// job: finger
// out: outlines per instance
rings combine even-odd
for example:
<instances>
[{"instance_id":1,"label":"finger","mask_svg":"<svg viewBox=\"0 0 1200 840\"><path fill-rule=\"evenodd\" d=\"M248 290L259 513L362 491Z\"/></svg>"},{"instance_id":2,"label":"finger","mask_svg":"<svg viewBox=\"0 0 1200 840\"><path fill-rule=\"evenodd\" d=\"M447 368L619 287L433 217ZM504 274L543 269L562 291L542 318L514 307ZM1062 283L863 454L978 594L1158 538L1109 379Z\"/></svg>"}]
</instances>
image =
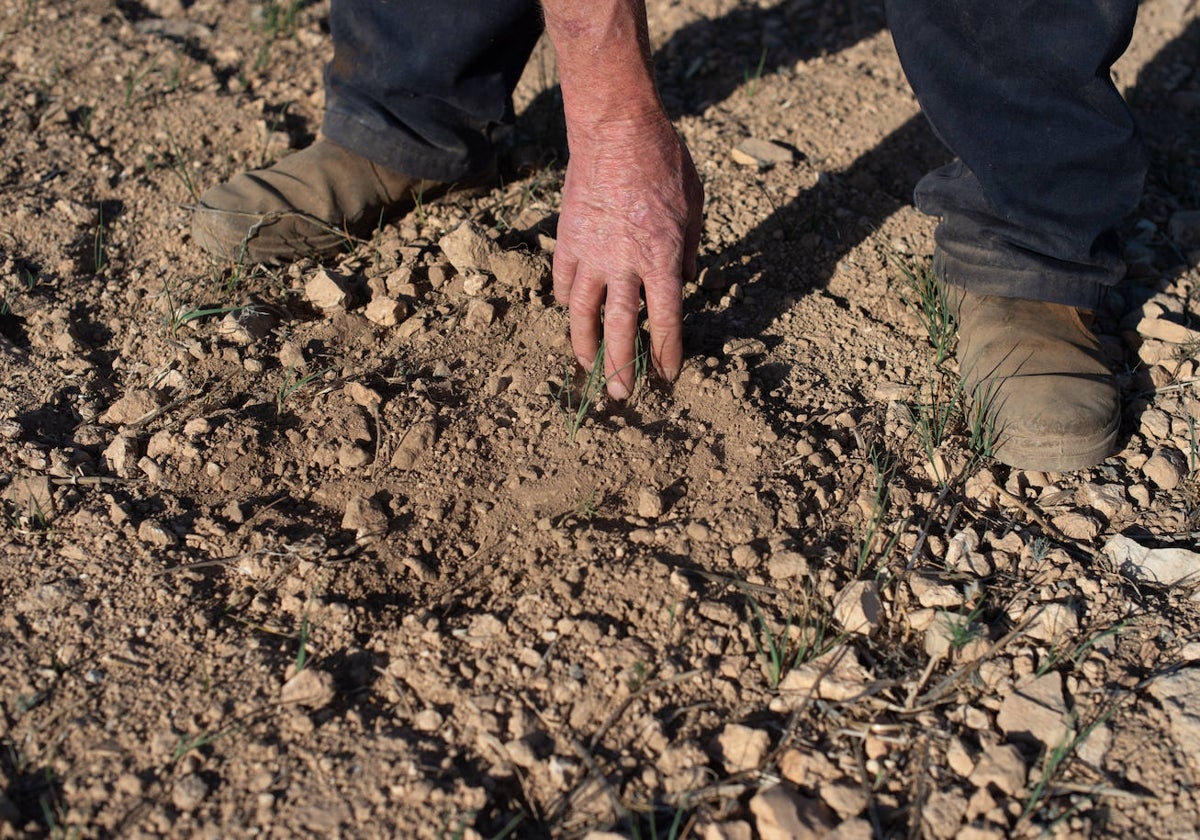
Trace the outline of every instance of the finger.
<instances>
[{"instance_id":1,"label":"finger","mask_svg":"<svg viewBox=\"0 0 1200 840\"><path fill-rule=\"evenodd\" d=\"M609 395L617 399L625 399L632 392L635 382L635 350L641 286L640 280L632 275L608 284L604 313L605 373Z\"/></svg>"},{"instance_id":2,"label":"finger","mask_svg":"<svg viewBox=\"0 0 1200 840\"><path fill-rule=\"evenodd\" d=\"M553 291L555 301L560 305L569 305L571 293L578 267L578 259L566 248L557 248L553 256L552 265Z\"/></svg>"},{"instance_id":3,"label":"finger","mask_svg":"<svg viewBox=\"0 0 1200 840\"><path fill-rule=\"evenodd\" d=\"M583 369L590 371L595 363L601 336L600 313L605 287L603 277L584 270L578 270L574 278L568 303L571 344L576 358Z\"/></svg>"},{"instance_id":4,"label":"finger","mask_svg":"<svg viewBox=\"0 0 1200 840\"><path fill-rule=\"evenodd\" d=\"M682 290L679 274L660 276L646 282L646 293L650 339L651 361L658 374L667 381L672 381L678 376L682 363Z\"/></svg>"}]
</instances>

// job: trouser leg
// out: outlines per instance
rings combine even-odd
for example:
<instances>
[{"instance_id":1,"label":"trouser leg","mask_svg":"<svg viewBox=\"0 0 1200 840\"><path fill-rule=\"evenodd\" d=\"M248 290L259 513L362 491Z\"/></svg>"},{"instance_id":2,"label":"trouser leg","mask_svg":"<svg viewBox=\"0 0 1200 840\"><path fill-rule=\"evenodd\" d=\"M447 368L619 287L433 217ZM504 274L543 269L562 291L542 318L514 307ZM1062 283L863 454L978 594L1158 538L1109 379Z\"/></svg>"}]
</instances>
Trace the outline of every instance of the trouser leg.
<instances>
[{"instance_id":1,"label":"trouser leg","mask_svg":"<svg viewBox=\"0 0 1200 840\"><path fill-rule=\"evenodd\" d=\"M922 211L942 217L936 233L935 268L943 280L979 294L1024 298L1092 308L1125 273L1113 228L1138 204L1146 174L1146 156L1132 116L1110 79L1110 67L1128 45L1136 13L1136 0L887 0L889 23L904 70L931 125L959 160L928 174L916 187L915 202Z\"/></svg>"},{"instance_id":2,"label":"trouser leg","mask_svg":"<svg viewBox=\"0 0 1200 840\"><path fill-rule=\"evenodd\" d=\"M512 120L511 95L543 26L538 5L534 0L333 0L330 17L335 56L325 70L326 110L322 131L328 138L389 169L420 178L449 182L486 170L493 161L492 132Z\"/></svg>"}]
</instances>

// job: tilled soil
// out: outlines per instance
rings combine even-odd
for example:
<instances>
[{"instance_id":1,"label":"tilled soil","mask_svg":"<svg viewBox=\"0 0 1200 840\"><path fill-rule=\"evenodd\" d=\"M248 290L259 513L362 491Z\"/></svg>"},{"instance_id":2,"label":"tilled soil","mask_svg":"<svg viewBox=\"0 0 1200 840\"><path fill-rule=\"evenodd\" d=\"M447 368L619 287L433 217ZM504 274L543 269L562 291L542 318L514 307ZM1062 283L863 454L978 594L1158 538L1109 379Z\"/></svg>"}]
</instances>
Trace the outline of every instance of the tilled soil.
<instances>
[{"instance_id":1,"label":"tilled soil","mask_svg":"<svg viewBox=\"0 0 1200 840\"><path fill-rule=\"evenodd\" d=\"M626 404L610 402L575 367L547 282L565 153L552 53L540 45L518 92L518 125L503 150L503 183L482 195L429 201L332 261L269 269L213 264L190 242L188 207L204 188L309 144L321 123L321 67L330 55L327 2L0 0L0 496L0 837L201 836L790 838L819 837L1193 836L1200 821L1200 615L1192 584L1200 564L1200 318L1200 30L1194 2L1149 0L1116 78L1143 122L1154 162L1144 202L1124 228L1131 279L1097 321L1126 400L1119 453L1094 469L1063 475L1009 469L987 457L986 430L964 419L951 356L941 360L921 312L934 224L909 205L915 180L948 157L923 121L899 69L878 2L653 0L648 4L663 97L696 157L708 195L700 278L686 288L687 364L676 385L645 381Z\"/></svg>"}]
</instances>

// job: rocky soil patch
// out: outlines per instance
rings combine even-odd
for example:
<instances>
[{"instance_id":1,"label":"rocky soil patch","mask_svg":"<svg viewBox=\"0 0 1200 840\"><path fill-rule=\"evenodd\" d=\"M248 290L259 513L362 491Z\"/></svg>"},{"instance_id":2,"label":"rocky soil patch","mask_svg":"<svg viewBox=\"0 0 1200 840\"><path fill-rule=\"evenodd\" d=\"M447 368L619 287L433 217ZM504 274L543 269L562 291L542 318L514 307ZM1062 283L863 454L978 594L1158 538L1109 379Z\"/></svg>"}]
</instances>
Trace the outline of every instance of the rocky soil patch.
<instances>
[{"instance_id":1,"label":"rocky soil patch","mask_svg":"<svg viewBox=\"0 0 1200 840\"><path fill-rule=\"evenodd\" d=\"M203 188L312 142L322 114L321 66L330 53L326 2L0 0L0 649L0 836L694 837L715 840L833 837L1189 836L1200 821L1200 609L1195 598L1200 552L1200 82L1195 4L1149 0L1117 79L1142 119L1155 162L1143 204L1124 228L1131 278L1098 321L1126 400L1120 452L1090 471L1051 474L1009 469L987 458L987 437L960 415L952 366L922 308L933 224L908 203L918 176L946 158L908 92L876 2L650 0L662 95L692 149L709 194L699 278L686 288L687 365L675 386L646 381L626 404L611 403L575 368L548 279L565 153L552 55L540 46L518 91L519 124L503 151L503 183L481 197L432 201L331 261L271 270L208 263L188 238L188 206Z\"/></svg>"}]
</instances>

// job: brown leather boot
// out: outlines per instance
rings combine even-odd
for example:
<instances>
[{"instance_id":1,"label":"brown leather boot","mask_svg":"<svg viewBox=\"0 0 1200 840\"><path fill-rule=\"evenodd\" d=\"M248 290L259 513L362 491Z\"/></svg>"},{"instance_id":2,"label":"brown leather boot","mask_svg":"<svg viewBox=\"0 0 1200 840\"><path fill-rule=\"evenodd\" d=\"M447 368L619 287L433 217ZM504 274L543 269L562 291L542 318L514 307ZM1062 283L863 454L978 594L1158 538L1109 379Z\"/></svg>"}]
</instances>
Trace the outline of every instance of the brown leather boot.
<instances>
[{"instance_id":1,"label":"brown leather boot","mask_svg":"<svg viewBox=\"0 0 1200 840\"><path fill-rule=\"evenodd\" d=\"M957 303L959 335L957 357L970 417L980 412L993 433L993 457L1013 467L1042 471L1066 471L1093 466L1112 454L1119 426L1119 394L1112 374L1102 357L1099 344L1079 309L1058 304L982 295L949 288L952 307Z\"/></svg>"},{"instance_id":2,"label":"brown leather boot","mask_svg":"<svg viewBox=\"0 0 1200 840\"><path fill-rule=\"evenodd\" d=\"M355 236L367 234L385 218L410 210L418 197L445 190L445 185L392 172L331 141L322 138L309 147L284 158L269 168L247 172L205 192L193 212L192 236L202 249L220 258L256 263L289 262L301 257L327 255L345 247Z\"/></svg>"}]
</instances>

